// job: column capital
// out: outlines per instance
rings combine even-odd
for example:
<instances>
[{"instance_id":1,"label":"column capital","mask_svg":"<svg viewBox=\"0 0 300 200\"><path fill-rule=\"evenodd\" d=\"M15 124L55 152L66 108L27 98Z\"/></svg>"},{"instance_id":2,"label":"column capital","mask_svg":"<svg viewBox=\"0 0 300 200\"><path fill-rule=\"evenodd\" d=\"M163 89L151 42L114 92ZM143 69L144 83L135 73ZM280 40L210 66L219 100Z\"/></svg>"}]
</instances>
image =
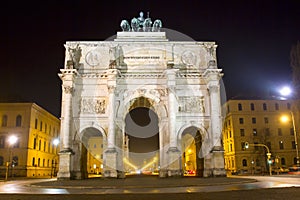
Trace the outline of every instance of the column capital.
<instances>
[{"instance_id":1,"label":"column capital","mask_svg":"<svg viewBox=\"0 0 300 200\"><path fill-rule=\"evenodd\" d=\"M222 69L206 69L206 70L203 74L204 78L206 78L208 82L211 81L219 81L223 75L221 72L222 72Z\"/></svg>"},{"instance_id":2,"label":"column capital","mask_svg":"<svg viewBox=\"0 0 300 200\"><path fill-rule=\"evenodd\" d=\"M63 86L63 92L66 94L72 94L74 92L74 88L71 86Z\"/></svg>"}]
</instances>

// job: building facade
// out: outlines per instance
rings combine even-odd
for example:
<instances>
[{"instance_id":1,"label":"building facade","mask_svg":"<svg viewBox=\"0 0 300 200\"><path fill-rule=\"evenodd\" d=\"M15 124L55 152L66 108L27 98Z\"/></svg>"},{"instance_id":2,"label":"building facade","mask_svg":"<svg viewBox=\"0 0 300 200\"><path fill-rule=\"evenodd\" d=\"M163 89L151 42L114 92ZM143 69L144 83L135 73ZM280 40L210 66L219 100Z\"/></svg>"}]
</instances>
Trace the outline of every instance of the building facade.
<instances>
[{"instance_id":1,"label":"building facade","mask_svg":"<svg viewBox=\"0 0 300 200\"><path fill-rule=\"evenodd\" d=\"M15 176L30 177L47 177L56 175L58 168L58 147L52 142L59 137L60 125L60 120L41 107L34 103L0 103L0 174L2 177L6 176L11 177ZM10 139L15 138L13 141Z\"/></svg>"},{"instance_id":2,"label":"building facade","mask_svg":"<svg viewBox=\"0 0 300 200\"><path fill-rule=\"evenodd\" d=\"M124 32L118 32L116 38L110 41L81 41L65 42L66 51L65 64L59 75L62 81L61 151L58 178L63 179L82 179L87 177L87 173L91 167L86 165L88 150L87 138L100 137L102 142L103 150L103 173L104 177L124 177L124 173L129 166L138 170L147 168L148 163L137 163L138 158L144 158L144 162L158 163L159 177L176 176L181 176L184 169L183 156L188 148L184 137L187 133L195 140L197 140L194 155L195 169L199 176L225 176L223 151L221 141L221 120L220 87L219 82L222 75L217 66L216 49L217 45L213 42L179 41L169 41L165 31L160 30L161 22L156 20L152 28L148 26L150 18L145 19L141 16L138 21L135 17L132 22L138 22L144 21L144 26L130 27L127 21L122 21L121 26ZM131 136L143 138L147 132L150 136L154 130L157 135L158 152L147 152L143 154L134 154L131 150ZM151 121L156 124L152 128L130 125L130 112L141 107L150 110L156 120Z\"/></svg>"},{"instance_id":3,"label":"building facade","mask_svg":"<svg viewBox=\"0 0 300 200\"><path fill-rule=\"evenodd\" d=\"M224 155L225 159L225 168L230 173L242 173L257 174L269 172L270 168L269 164L271 164L271 170L276 172L280 168L287 168L296 164L297 160L295 137L295 133L299 142L299 138L296 132L299 132L299 120L298 112L294 112L293 101L291 100L229 100L223 107L224 112L226 112L223 128L223 142L225 151ZM268 162L267 151L268 148L271 154L270 163ZM287 116L289 119L288 123L281 120L283 116ZM295 131L293 125L292 117L294 117ZM249 149L245 147L246 141L249 145Z\"/></svg>"}]
</instances>

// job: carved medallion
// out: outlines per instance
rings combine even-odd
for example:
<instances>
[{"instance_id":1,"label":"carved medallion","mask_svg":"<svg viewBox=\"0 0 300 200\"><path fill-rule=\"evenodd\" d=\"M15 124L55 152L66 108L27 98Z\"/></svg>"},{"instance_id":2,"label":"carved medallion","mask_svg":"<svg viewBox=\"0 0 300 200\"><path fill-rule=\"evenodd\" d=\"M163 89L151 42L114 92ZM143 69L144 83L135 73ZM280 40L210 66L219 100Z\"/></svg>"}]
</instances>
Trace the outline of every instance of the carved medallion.
<instances>
[{"instance_id":1,"label":"carved medallion","mask_svg":"<svg viewBox=\"0 0 300 200\"><path fill-rule=\"evenodd\" d=\"M91 66L95 66L99 65L100 61L100 52L92 50L93 51L89 51L86 55L85 59L87 64Z\"/></svg>"},{"instance_id":2,"label":"carved medallion","mask_svg":"<svg viewBox=\"0 0 300 200\"><path fill-rule=\"evenodd\" d=\"M193 52L189 50L185 51L184 51L181 56L182 62L187 65L190 66L195 66L196 64L197 57L194 52Z\"/></svg>"}]
</instances>

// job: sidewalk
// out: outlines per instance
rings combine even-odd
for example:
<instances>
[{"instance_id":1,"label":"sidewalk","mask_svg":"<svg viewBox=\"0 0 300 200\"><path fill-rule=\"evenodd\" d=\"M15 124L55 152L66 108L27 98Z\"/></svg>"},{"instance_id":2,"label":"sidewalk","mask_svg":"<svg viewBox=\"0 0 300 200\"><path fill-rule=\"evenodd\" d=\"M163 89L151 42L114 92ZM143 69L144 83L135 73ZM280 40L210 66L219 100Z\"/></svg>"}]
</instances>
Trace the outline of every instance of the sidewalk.
<instances>
[{"instance_id":1,"label":"sidewalk","mask_svg":"<svg viewBox=\"0 0 300 200\"><path fill-rule=\"evenodd\" d=\"M63 188L113 188L156 188L175 187L198 186L222 185L235 184L240 184L245 183L256 182L256 180L250 178L228 177L201 178L199 177L165 178L160 178L157 176L147 176L140 175L136 176L128 176L124 179L100 178L93 178L81 180L55 180L37 183L32 184L33 186L40 187Z\"/></svg>"}]
</instances>

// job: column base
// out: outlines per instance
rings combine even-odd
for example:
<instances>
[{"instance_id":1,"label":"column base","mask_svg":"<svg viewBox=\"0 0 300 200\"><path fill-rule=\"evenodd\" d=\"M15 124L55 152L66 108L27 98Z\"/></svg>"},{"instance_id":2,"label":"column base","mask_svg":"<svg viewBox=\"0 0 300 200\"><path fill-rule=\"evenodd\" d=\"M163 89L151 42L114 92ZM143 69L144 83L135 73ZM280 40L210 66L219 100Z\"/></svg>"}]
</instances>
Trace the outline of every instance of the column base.
<instances>
[{"instance_id":1,"label":"column base","mask_svg":"<svg viewBox=\"0 0 300 200\"><path fill-rule=\"evenodd\" d=\"M213 164L212 173L214 177L222 177L226 176L226 172L224 164L224 151L222 147L220 146L215 146L212 150L212 162Z\"/></svg>"},{"instance_id":2,"label":"column base","mask_svg":"<svg viewBox=\"0 0 300 200\"><path fill-rule=\"evenodd\" d=\"M104 173L104 177L109 178L118 178L119 171L117 169L117 152L115 148L110 148L105 151L105 155L106 161L105 159Z\"/></svg>"},{"instance_id":3,"label":"column base","mask_svg":"<svg viewBox=\"0 0 300 200\"><path fill-rule=\"evenodd\" d=\"M60 180L70 180L72 178L71 173L71 156L73 153L71 149L63 149L63 150L59 152L59 169L57 175L57 179Z\"/></svg>"},{"instance_id":4,"label":"column base","mask_svg":"<svg viewBox=\"0 0 300 200\"><path fill-rule=\"evenodd\" d=\"M167 152L168 156L168 163L167 176L170 177L175 177L182 176L181 161L181 154L177 147L170 147Z\"/></svg>"}]
</instances>

